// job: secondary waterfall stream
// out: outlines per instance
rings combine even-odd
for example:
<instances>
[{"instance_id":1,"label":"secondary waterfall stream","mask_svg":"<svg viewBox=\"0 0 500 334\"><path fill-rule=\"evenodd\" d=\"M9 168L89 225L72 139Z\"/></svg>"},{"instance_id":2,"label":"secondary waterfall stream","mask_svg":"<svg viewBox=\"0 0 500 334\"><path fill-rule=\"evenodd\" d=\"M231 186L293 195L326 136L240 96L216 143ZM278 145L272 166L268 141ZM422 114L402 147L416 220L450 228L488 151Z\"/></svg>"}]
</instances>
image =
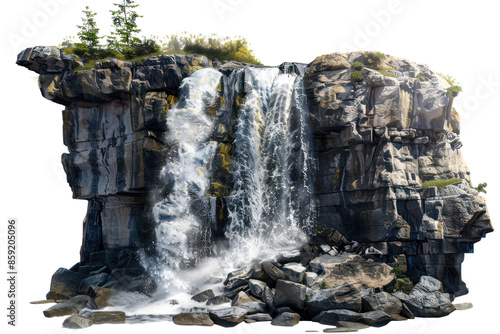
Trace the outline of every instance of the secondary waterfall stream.
<instances>
[{"instance_id":1,"label":"secondary waterfall stream","mask_svg":"<svg viewBox=\"0 0 500 334\"><path fill-rule=\"evenodd\" d=\"M169 136L167 140L176 152L169 156L164 170L168 192L166 198L155 205L154 212L157 225L156 229L158 258L152 266L155 276L163 282L166 290L184 291L202 283L194 283L198 275L186 275L183 269L203 258L208 246L217 254L197 264L197 270L213 276L222 276L235 267L248 263L255 258L266 259L298 246L305 241L315 219L314 175L313 138L308 122L308 112L303 81L303 66L293 65L293 70L250 67L233 71L228 75L223 75L215 69L202 69L185 79L181 86L178 103L169 111L168 118ZM221 87L220 97L223 103L216 112L234 124L232 130L234 153L229 171L232 176L232 192L226 198L228 217L225 229L226 247L217 247L211 237L212 215L210 198L205 195L210 181L210 161L215 152L218 142L210 140L215 124L215 118L207 113L207 108L213 104ZM240 99L238 110L234 110L235 100Z\"/></svg>"}]
</instances>

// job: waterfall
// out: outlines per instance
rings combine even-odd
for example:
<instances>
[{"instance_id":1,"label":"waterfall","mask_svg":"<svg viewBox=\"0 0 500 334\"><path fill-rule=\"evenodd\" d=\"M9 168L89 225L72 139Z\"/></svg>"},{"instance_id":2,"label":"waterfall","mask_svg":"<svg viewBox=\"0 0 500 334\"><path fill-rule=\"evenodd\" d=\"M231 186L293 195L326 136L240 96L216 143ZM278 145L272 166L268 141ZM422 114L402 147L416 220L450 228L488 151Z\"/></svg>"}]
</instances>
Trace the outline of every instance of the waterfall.
<instances>
[{"instance_id":1,"label":"waterfall","mask_svg":"<svg viewBox=\"0 0 500 334\"><path fill-rule=\"evenodd\" d=\"M197 71L183 81L180 87L179 101L170 111L167 117L169 131L167 141L172 147L172 152L163 171L169 190L168 196L162 201L156 204L153 210L156 226L156 249L158 258L153 274L169 287L182 289L186 283L175 274L184 264L197 260L197 245L207 232L203 227L200 220L193 207L196 203L203 202L205 195L205 190L208 184L206 167L208 159L214 154L215 143L208 140L213 127L213 122L206 113L206 108L213 103L221 75L218 71L210 68Z\"/></svg>"},{"instance_id":2,"label":"waterfall","mask_svg":"<svg viewBox=\"0 0 500 334\"><path fill-rule=\"evenodd\" d=\"M295 71L281 71L277 68L264 68L250 67L233 71L228 75L224 75L213 69L200 70L184 80L180 88L179 102L170 110L167 118L169 130L167 141L174 149L168 160L164 170L168 196L154 206L158 256L154 266L150 265L156 277L161 279L167 290L184 290L201 283L193 283L195 279L206 279L207 270L220 275L222 271L247 263L256 258L267 259L298 246L305 241L315 220L316 208L313 183L315 170L313 154L313 139L308 120L309 116L303 81L304 66L294 65ZM232 176L231 194L225 198L228 206L228 217L225 233L228 243L227 249L219 250L217 259L209 259L200 264L198 271L204 271L203 275L194 274L188 275L183 270L191 263L201 258L199 243L207 242L210 227L214 225L203 222L215 219L214 200L205 196L210 180L211 171L207 169L217 147L217 141L210 141L212 132L216 125L212 116L208 115L207 108L216 101L219 82L222 88L221 103L217 112L226 129L231 129L234 152L229 172Z\"/></svg>"},{"instance_id":3,"label":"waterfall","mask_svg":"<svg viewBox=\"0 0 500 334\"><path fill-rule=\"evenodd\" d=\"M234 143L235 149L232 171L235 180L232 194L229 201L229 223L226 234L230 244L230 251L227 258L236 265L246 263L255 258L269 258L290 248L295 247L306 240L306 235L314 221L315 209L313 180L315 168L312 158L312 135L308 122L308 111L301 73L280 74L278 68L248 68L240 71L246 74L232 73L244 80L246 97L237 120Z\"/></svg>"}]
</instances>

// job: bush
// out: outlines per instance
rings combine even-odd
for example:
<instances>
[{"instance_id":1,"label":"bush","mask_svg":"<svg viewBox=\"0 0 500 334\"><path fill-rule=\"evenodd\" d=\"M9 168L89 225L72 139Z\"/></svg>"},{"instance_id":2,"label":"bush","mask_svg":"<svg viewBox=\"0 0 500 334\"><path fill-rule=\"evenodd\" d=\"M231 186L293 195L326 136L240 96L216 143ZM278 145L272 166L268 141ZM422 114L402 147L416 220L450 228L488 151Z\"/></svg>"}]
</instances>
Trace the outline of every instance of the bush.
<instances>
[{"instance_id":1,"label":"bush","mask_svg":"<svg viewBox=\"0 0 500 334\"><path fill-rule=\"evenodd\" d=\"M353 63L351 67L355 69L356 70L358 70L362 68L363 66L364 68L364 64L358 61L357 61Z\"/></svg>"},{"instance_id":2,"label":"bush","mask_svg":"<svg viewBox=\"0 0 500 334\"><path fill-rule=\"evenodd\" d=\"M156 53L161 51L161 46L152 38L148 38L144 37L142 41L133 45L133 50L134 56L143 56Z\"/></svg>"},{"instance_id":3,"label":"bush","mask_svg":"<svg viewBox=\"0 0 500 334\"><path fill-rule=\"evenodd\" d=\"M447 90L447 96L452 97L456 97L462 91L462 87L458 85L456 85L449 87Z\"/></svg>"},{"instance_id":4,"label":"bush","mask_svg":"<svg viewBox=\"0 0 500 334\"><path fill-rule=\"evenodd\" d=\"M364 78L363 74L359 71L355 71L351 73L350 78L351 82L358 82L363 80Z\"/></svg>"},{"instance_id":5,"label":"bush","mask_svg":"<svg viewBox=\"0 0 500 334\"><path fill-rule=\"evenodd\" d=\"M487 183L485 181L484 183L480 183L477 187L474 188L476 191L485 193L486 195L487 191L484 189L487 187Z\"/></svg>"},{"instance_id":6,"label":"bush","mask_svg":"<svg viewBox=\"0 0 500 334\"><path fill-rule=\"evenodd\" d=\"M382 63L382 61L386 59L385 55L383 53L379 52L373 53L375 52L368 52L370 53L365 54L365 64L370 65L377 67Z\"/></svg>"},{"instance_id":7,"label":"bush","mask_svg":"<svg viewBox=\"0 0 500 334\"><path fill-rule=\"evenodd\" d=\"M426 189L433 186L438 187L443 187L460 182L463 180L461 179L454 178L454 179L439 180L425 181L423 184L423 189Z\"/></svg>"},{"instance_id":8,"label":"bush","mask_svg":"<svg viewBox=\"0 0 500 334\"><path fill-rule=\"evenodd\" d=\"M329 287L326 282L322 281L320 285L320 289L328 289Z\"/></svg>"}]
</instances>

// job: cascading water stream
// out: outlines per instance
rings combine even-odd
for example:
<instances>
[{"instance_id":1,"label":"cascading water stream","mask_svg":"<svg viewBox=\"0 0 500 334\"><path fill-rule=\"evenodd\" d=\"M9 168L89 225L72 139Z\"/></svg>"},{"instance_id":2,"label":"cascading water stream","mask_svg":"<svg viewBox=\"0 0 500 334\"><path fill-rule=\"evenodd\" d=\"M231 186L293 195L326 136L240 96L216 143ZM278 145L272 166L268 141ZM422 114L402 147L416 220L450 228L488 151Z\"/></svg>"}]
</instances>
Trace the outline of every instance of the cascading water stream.
<instances>
[{"instance_id":1,"label":"cascading water stream","mask_svg":"<svg viewBox=\"0 0 500 334\"><path fill-rule=\"evenodd\" d=\"M183 81L180 90L179 101L171 110L168 115L169 138L166 140L178 151L169 158L164 169L167 184L170 188L169 194L163 201L156 204L153 211L156 224L156 248L158 255L157 263L154 274L169 288L184 289L186 284L177 274L183 263L195 260L198 256L195 252L197 248L195 244L207 233L192 208L193 204L204 199L205 195L205 190L208 184L206 167L208 159L214 154L215 143L208 140L213 127L213 123L206 113L206 109L214 100L221 75L218 71L211 69L201 69Z\"/></svg>"},{"instance_id":2,"label":"cascading water stream","mask_svg":"<svg viewBox=\"0 0 500 334\"><path fill-rule=\"evenodd\" d=\"M168 159L165 170L169 196L154 206L158 258L149 266L155 277L161 280L170 297L177 292L188 291L194 286L208 288L207 277L222 277L230 270L249 263L254 259L268 259L302 244L315 219L314 179L313 140L308 121L308 112L303 81L303 67L293 73L280 73L279 68L258 68L250 67L233 71L224 76L214 69L205 69L197 71L182 83L178 102L170 111L168 117L169 134L168 143L177 150ZM206 196L211 171L207 170L207 163L214 156L217 142L210 140L214 125L213 119L207 114L207 107L213 104L216 98L218 84L222 81L223 94L217 115L229 115L227 128L234 124L233 142L234 154L230 169L233 181L231 195L226 197L228 208L228 219L225 235L229 244L228 248L219 250L218 256L206 259L192 269L185 270L184 264L204 257L197 252L204 235L208 235L211 224L202 223L215 215L207 203L212 202Z\"/></svg>"}]
</instances>

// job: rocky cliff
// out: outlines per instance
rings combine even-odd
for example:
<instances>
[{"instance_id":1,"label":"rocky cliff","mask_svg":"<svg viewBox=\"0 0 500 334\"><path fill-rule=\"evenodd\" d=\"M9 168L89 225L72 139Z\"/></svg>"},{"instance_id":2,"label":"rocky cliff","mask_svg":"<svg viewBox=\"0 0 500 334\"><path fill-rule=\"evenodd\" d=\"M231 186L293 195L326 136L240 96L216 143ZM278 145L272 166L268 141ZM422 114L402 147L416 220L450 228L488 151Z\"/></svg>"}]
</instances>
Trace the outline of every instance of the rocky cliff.
<instances>
[{"instance_id":1,"label":"rocky cliff","mask_svg":"<svg viewBox=\"0 0 500 334\"><path fill-rule=\"evenodd\" d=\"M352 81L353 63L366 61L365 52L344 53L335 53L319 57L306 67L295 64L284 64L278 69L283 73L300 73L306 92L310 123L314 137L315 192L314 197L315 222L312 234L331 245L348 242L350 249L362 255L377 254L385 263L402 268L415 283L425 274L443 281L445 291L459 296L468 292L461 278L461 266L464 254L473 252L473 244L492 231L484 198L471 188L469 171L460 154L460 119L447 92L448 83L425 66L388 55L379 66L366 65L360 69L362 80ZM65 106L63 113L64 142L69 152L62 155L62 162L75 198L88 200L88 209L84 224L82 263L87 263L100 252L149 248L155 241L155 224L152 206L171 192L162 172L166 159L176 151L164 137L169 130L167 116L170 108L178 102L180 83L197 70L210 67L219 70L221 77L215 98L204 102L206 114L213 119L214 129L209 139L216 144L208 167L211 177L205 194L213 199L206 214L213 236L223 236L229 218L227 206L236 183L233 163L238 117L251 89L242 81L229 80L230 74L250 68L246 64L212 61L198 55L167 55L144 58L141 63L110 60L97 64L93 70L74 70L78 64L75 58L54 47L34 47L19 53L17 63L39 74L39 84L43 97ZM444 187L423 187L423 181L456 179L463 181Z\"/></svg>"}]
</instances>

